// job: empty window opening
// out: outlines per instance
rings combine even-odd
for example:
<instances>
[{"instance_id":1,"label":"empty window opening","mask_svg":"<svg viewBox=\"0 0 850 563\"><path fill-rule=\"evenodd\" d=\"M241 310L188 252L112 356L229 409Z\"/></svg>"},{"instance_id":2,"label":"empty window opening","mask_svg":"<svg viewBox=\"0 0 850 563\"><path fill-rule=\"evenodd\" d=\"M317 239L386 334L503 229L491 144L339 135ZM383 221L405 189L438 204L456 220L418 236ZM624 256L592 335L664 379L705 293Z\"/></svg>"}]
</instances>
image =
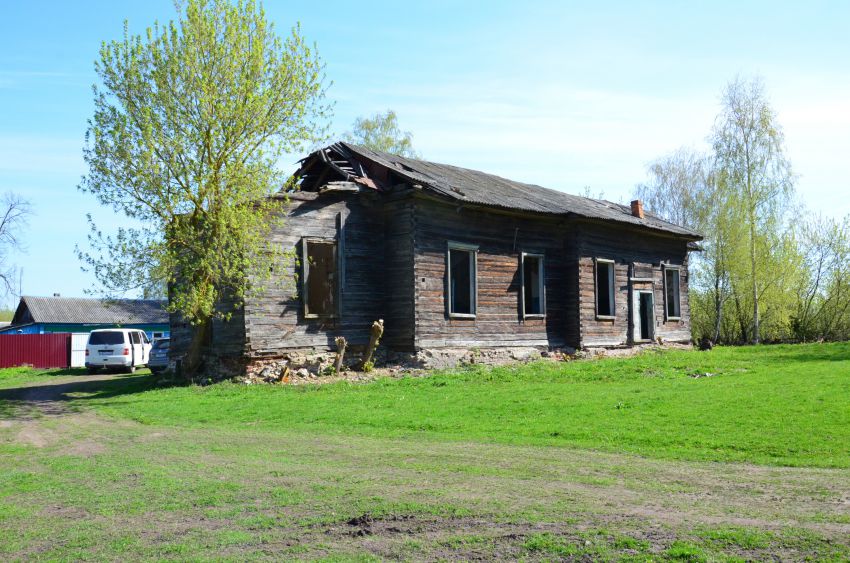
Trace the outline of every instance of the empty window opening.
<instances>
[{"instance_id":1,"label":"empty window opening","mask_svg":"<svg viewBox=\"0 0 850 563\"><path fill-rule=\"evenodd\" d=\"M680 273L678 269L672 268L665 268L665 290L666 314L668 319L677 319L681 317L680 302Z\"/></svg>"},{"instance_id":2,"label":"empty window opening","mask_svg":"<svg viewBox=\"0 0 850 563\"><path fill-rule=\"evenodd\" d=\"M544 285L543 256L539 255L523 254L521 268L522 272L522 294L523 316L540 316L544 314Z\"/></svg>"},{"instance_id":3,"label":"empty window opening","mask_svg":"<svg viewBox=\"0 0 850 563\"><path fill-rule=\"evenodd\" d=\"M326 241L304 240L304 246L303 267L304 275L303 285L305 317L332 317L336 315L337 288L336 243L332 241Z\"/></svg>"},{"instance_id":4,"label":"empty window opening","mask_svg":"<svg viewBox=\"0 0 850 563\"><path fill-rule=\"evenodd\" d=\"M476 259L476 254L474 250L455 248L449 248L448 254L449 272L449 314L454 315L475 315Z\"/></svg>"},{"instance_id":5,"label":"empty window opening","mask_svg":"<svg viewBox=\"0 0 850 563\"><path fill-rule=\"evenodd\" d=\"M614 262L605 260L596 260L596 295L597 315L603 317L611 317L615 316L614 281Z\"/></svg>"}]
</instances>

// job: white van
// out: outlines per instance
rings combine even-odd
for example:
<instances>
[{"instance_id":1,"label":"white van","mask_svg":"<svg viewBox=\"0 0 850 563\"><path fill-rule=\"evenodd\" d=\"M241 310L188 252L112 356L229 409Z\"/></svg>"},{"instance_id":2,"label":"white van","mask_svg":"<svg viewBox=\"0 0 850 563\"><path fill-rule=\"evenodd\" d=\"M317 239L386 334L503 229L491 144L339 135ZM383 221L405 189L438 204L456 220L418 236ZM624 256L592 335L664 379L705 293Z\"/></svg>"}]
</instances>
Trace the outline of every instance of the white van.
<instances>
[{"instance_id":1,"label":"white van","mask_svg":"<svg viewBox=\"0 0 850 563\"><path fill-rule=\"evenodd\" d=\"M137 329L99 329L91 332L86 347L86 353L85 365L90 373L96 373L100 368L119 369L133 373L137 367L146 365L149 359L152 345L145 332Z\"/></svg>"}]
</instances>

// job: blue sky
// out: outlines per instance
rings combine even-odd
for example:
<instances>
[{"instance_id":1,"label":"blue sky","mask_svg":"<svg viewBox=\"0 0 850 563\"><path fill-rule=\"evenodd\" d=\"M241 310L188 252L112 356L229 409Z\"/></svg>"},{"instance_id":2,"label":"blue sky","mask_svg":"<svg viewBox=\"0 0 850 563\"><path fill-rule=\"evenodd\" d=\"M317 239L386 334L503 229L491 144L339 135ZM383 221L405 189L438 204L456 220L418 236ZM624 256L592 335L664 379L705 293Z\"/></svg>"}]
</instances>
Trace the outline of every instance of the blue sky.
<instances>
[{"instance_id":1,"label":"blue sky","mask_svg":"<svg viewBox=\"0 0 850 563\"><path fill-rule=\"evenodd\" d=\"M850 3L846 2L422 2L344 2L268 1L265 9L282 34L298 21L306 38L315 42L327 66L330 99L336 101L333 130L342 134L356 117L391 108L397 110L402 127L413 132L415 147L428 159L469 167L574 193L586 186L614 201L627 201L650 161L683 145L702 147L718 111L721 88L736 75L761 75L786 136L788 154L798 175L797 194L808 208L837 218L850 213L850 37ZM101 41L120 37L125 18L132 32L140 33L155 20L166 21L176 16L171 1L107 2L2 2L0 24L0 192L15 191L32 201L34 213L25 236L27 251L14 258L22 269L24 294L77 296L97 287L91 275L81 272L73 247L86 242L88 211L106 231L122 222L75 188L86 170L80 152L91 107L93 64Z\"/></svg>"}]
</instances>

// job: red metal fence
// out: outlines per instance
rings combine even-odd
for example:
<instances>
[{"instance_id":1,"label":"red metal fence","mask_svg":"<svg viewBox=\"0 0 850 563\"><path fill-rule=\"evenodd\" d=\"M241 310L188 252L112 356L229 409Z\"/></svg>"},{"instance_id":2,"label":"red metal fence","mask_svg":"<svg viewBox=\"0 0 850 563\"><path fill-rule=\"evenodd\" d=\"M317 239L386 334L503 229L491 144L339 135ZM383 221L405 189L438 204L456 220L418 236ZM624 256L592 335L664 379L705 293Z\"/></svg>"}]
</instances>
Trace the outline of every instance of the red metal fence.
<instances>
[{"instance_id":1,"label":"red metal fence","mask_svg":"<svg viewBox=\"0 0 850 563\"><path fill-rule=\"evenodd\" d=\"M28 365L39 368L69 367L71 354L71 333L57 333L55 334L22 334L0 335L0 368Z\"/></svg>"}]
</instances>

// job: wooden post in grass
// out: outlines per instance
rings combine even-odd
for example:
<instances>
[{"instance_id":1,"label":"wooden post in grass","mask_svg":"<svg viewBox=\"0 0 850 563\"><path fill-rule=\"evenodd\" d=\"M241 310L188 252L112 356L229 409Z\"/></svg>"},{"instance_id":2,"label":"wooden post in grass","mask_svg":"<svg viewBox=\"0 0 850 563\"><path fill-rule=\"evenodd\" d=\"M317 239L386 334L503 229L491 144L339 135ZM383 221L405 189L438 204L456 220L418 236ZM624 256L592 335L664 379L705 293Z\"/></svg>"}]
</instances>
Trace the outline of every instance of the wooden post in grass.
<instances>
[{"instance_id":1,"label":"wooden post in grass","mask_svg":"<svg viewBox=\"0 0 850 563\"><path fill-rule=\"evenodd\" d=\"M361 369L364 371L371 371L373 365L372 358L375 351L380 342L380 338L382 337L384 329L384 322L382 318L372 324L371 331L370 341L361 365Z\"/></svg>"},{"instance_id":2,"label":"wooden post in grass","mask_svg":"<svg viewBox=\"0 0 850 563\"><path fill-rule=\"evenodd\" d=\"M343 360L347 345L347 341L344 337L340 336L335 338L335 342L337 350L334 366L335 370L335 374L339 375L341 372Z\"/></svg>"}]
</instances>

